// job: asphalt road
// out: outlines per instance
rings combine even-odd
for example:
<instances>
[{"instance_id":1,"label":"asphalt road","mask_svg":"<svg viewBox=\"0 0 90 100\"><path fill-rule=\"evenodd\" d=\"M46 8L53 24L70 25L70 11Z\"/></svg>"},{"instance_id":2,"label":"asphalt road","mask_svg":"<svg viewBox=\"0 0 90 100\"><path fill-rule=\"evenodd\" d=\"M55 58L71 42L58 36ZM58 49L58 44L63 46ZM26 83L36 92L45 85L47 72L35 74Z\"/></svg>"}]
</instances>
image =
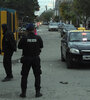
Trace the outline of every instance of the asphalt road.
<instances>
[{"instance_id":1,"label":"asphalt road","mask_svg":"<svg viewBox=\"0 0 90 100\"><path fill-rule=\"evenodd\" d=\"M48 32L48 27L46 26L42 26L38 29L38 33L42 38L44 43L44 47L40 56L41 58L42 72L41 87L42 85L41 91L43 94L44 95L40 98L37 98L37 100L90 100L90 70L89 68L85 68L86 66L87 65L82 66L84 67L82 68L67 69L66 64L65 62L61 62L60 53L60 33L58 32ZM3 83L4 82L0 82L0 100L21 100L23 99L19 97L20 91L20 84L21 74L20 76L21 66L23 66L19 63L19 59L21 56L21 50L17 50L16 54L15 52L12 59L13 65L13 70L14 78L12 81ZM31 68L31 70L28 79L28 85L27 94L27 98L24 99L26 100L36 100L35 96L34 79L33 73ZM2 62L2 56L0 56L0 80L2 80L5 76L5 75Z\"/></svg>"}]
</instances>

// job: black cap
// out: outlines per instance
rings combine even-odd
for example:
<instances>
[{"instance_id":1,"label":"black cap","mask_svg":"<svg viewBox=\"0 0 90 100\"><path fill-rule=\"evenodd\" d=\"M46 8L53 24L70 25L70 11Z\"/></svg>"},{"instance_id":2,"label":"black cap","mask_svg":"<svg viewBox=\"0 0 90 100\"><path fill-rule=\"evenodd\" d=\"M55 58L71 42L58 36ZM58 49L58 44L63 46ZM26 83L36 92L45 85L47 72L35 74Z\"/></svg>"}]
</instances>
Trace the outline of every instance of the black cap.
<instances>
[{"instance_id":1,"label":"black cap","mask_svg":"<svg viewBox=\"0 0 90 100\"><path fill-rule=\"evenodd\" d=\"M33 23L31 23L26 26L26 30L31 31L35 30L34 29L34 27Z\"/></svg>"}]
</instances>

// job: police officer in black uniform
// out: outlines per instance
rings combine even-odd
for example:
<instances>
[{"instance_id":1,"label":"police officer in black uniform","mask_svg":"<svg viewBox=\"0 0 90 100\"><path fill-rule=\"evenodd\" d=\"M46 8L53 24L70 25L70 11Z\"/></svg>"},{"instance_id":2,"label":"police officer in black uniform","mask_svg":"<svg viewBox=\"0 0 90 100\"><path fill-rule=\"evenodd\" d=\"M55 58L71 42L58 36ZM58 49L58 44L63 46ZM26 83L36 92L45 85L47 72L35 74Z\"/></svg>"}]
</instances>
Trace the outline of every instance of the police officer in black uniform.
<instances>
[{"instance_id":1,"label":"police officer in black uniform","mask_svg":"<svg viewBox=\"0 0 90 100\"><path fill-rule=\"evenodd\" d=\"M2 24L3 35L2 46L2 51L4 52L3 61L3 65L6 73L6 77L1 81L4 82L9 81L13 78L12 69L12 63L11 59L14 51L16 51L16 42L14 38L14 34L8 30L7 24Z\"/></svg>"},{"instance_id":2,"label":"police officer in black uniform","mask_svg":"<svg viewBox=\"0 0 90 100\"><path fill-rule=\"evenodd\" d=\"M22 74L21 81L21 92L20 97L26 97L27 81L28 76L30 68L32 67L35 78L35 85L36 95L34 96L39 97L43 96L42 95L40 92L41 85L40 87L41 79L41 72L40 57L39 57L42 47L43 49L43 42L40 36L34 34L34 26L31 22L30 24L28 24L26 29L27 31L27 36L22 37L20 41L19 40L18 48L21 49L22 49L22 56L21 61L22 65L21 76Z\"/></svg>"}]
</instances>

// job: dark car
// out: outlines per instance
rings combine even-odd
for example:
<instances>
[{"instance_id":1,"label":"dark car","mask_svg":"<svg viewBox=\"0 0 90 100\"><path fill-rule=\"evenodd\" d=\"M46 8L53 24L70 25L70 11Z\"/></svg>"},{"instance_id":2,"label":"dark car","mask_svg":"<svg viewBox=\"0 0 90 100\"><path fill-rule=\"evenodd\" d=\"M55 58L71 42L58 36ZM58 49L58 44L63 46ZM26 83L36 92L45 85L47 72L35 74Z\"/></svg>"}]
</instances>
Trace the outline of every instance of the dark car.
<instances>
[{"instance_id":1,"label":"dark car","mask_svg":"<svg viewBox=\"0 0 90 100\"><path fill-rule=\"evenodd\" d=\"M43 25L48 25L50 23L47 22L43 22Z\"/></svg>"},{"instance_id":2,"label":"dark car","mask_svg":"<svg viewBox=\"0 0 90 100\"><path fill-rule=\"evenodd\" d=\"M66 23L58 22L58 27L59 29L63 28L63 27L65 24Z\"/></svg>"},{"instance_id":3,"label":"dark car","mask_svg":"<svg viewBox=\"0 0 90 100\"><path fill-rule=\"evenodd\" d=\"M70 24L67 24L63 25L63 26L61 30L61 37L66 33L71 30L76 30L76 27L74 25Z\"/></svg>"},{"instance_id":4,"label":"dark car","mask_svg":"<svg viewBox=\"0 0 90 100\"><path fill-rule=\"evenodd\" d=\"M61 42L61 59L62 61L66 61L67 65L67 68L73 68L74 66L75 65L81 63L79 64L84 63L90 63L90 30L72 30L74 31L70 31L62 37Z\"/></svg>"}]
</instances>

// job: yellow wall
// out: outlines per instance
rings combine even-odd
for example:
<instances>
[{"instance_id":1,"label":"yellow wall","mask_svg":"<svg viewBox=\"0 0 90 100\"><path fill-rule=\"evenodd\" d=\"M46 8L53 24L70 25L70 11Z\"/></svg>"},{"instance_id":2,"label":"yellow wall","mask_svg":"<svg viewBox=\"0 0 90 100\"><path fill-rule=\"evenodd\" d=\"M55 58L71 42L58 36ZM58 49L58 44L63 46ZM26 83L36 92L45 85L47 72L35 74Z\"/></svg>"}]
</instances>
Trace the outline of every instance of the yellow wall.
<instances>
[{"instance_id":1,"label":"yellow wall","mask_svg":"<svg viewBox=\"0 0 90 100\"><path fill-rule=\"evenodd\" d=\"M7 24L7 11L1 11L1 26L3 24ZM2 35L3 32L1 27L1 38L0 42L1 40L0 47L2 51L2 43L3 33Z\"/></svg>"},{"instance_id":2,"label":"yellow wall","mask_svg":"<svg viewBox=\"0 0 90 100\"><path fill-rule=\"evenodd\" d=\"M7 24L8 21L7 20L9 20L9 19L7 19L8 14L7 16L8 12L7 11L0 11L0 20L1 22L0 22L0 49L2 51L2 39L3 39L3 31L2 31L2 27L1 26L2 26L2 24ZM16 12L14 14L13 13L10 13L11 14L11 19L10 19L11 20L11 31L13 32L14 31L14 27L13 26L15 26L15 33L14 33L15 39L17 41L18 40L18 33L17 33L17 28L18 28L18 19L17 19L17 15ZM14 18L13 16L15 16L15 19ZM1 52L1 54L4 54ZM15 24L15 25L12 24ZM14 23L14 22L16 22ZM14 20L15 20L15 21ZM14 22L13 21L14 21Z\"/></svg>"}]
</instances>

